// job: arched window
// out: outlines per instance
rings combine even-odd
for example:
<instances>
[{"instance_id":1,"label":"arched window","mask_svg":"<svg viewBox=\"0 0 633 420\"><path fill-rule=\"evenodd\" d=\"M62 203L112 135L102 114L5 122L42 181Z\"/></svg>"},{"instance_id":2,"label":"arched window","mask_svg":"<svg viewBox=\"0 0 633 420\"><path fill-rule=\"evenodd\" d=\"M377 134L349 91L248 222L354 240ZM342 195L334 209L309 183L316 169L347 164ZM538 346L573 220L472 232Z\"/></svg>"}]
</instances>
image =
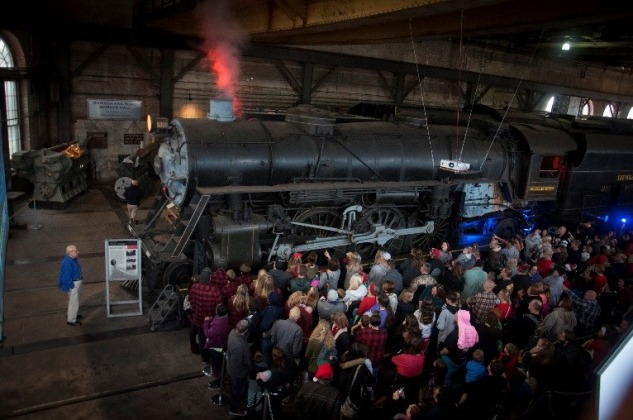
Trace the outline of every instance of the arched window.
<instances>
[{"instance_id":1,"label":"arched window","mask_svg":"<svg viewBox=\"0 0 633 420\"><path fill-rule=\"evenodd\" d=\"M547 103L545 109L546 112L551 112L554 104L555 98L555 96L552 96Z\"/></svg>"},{"instance_id":2,"label":"arched window","mask_svg":"<svg viewBox=\"0 0 633 420\"><path fill-rule=\"evenodd\" d=\"M614 116L613 113L613 105L609 103L609 104L606 105L602 115L604 117L608 117L612 118Z\"/></svg>"},{"instance_id":3,"label":"arched window","mask_svg":"<svg viewBox=\"0 0 633 420\"><path fill-rule=\"evenodd\" d=\"M0 98L4 100L6 112L6 116L2 116L6 120L8 136L8 149L10 157L14 153L21 150L21 140L19 120L18 93L17 82L12 80L8 80L4 82L4 98ZM10 68L15 67L13 57L5 41L0 37L0 68Z\"/></svg>"},{"instance_id":4,"label":"arched window","mask_svg":"<svg viewBox=\"0 0 633 420\"><path fill-rule=\"evenodd\" d=\"M581 101L579 115L584 116L588 116L593 115L593 104L591 100L587 98L586 98Z\"/></svg>"}]
</instances>

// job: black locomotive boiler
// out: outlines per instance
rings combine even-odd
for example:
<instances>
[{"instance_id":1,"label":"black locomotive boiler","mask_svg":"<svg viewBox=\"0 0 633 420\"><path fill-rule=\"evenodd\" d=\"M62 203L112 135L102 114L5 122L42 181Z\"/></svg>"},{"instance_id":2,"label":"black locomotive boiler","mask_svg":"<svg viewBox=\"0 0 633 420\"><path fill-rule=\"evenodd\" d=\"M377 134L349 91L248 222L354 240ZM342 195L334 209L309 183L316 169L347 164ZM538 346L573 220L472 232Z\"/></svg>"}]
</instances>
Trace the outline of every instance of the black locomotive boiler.
<instances>
[{"instance_id":1,"label":"black locomotive boiler","mask_svg":"<svg viewBox=\"0 0 633 420\"><path fill-rule=\"evenodd\" d=\"M549 118L537 115L508 115L504 122L497 112L486 108L463 111L457 125L454 111L436 110L380 121L342 117L310 107L299 107L287 111L285 121L189 119L173 119L163 137L153 166L163 185L164 198L146 222L133 231L143 240L152 265L164 268L167 281L191 272L191 264L233 267L245 262L258 266L273 258L319 249L353 249L368 259L380 248L396 255L406 252L413 246L429 249L450 234L459 236L488 229L503 236L526 227L526 215L546 211L574 219L587 212L628 211L633 202L633 166L629 155L633 152L633 138L630 127L615 127L602 121L583 122L565 117ZM154 231L155 219L165 205L178 207L181 218L168 239Z\"/></svg>"}]
</instances>

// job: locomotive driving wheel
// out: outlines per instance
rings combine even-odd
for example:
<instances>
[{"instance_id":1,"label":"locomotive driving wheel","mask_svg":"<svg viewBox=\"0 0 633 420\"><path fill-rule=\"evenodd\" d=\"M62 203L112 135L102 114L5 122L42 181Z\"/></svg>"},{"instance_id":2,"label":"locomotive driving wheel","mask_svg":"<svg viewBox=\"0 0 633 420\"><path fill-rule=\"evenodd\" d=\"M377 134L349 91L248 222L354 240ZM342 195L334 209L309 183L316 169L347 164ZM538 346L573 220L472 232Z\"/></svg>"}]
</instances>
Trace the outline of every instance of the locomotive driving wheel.
<instances>
[{"instance_id":1,"label":"locomotive driving wheel","mask_svg":"<svg viewBox=\"0 0 633 420\"><path fill-rule=\"evenodd\" d=\"M387 228L396 229L400 229L406 227L406 220L402 212L396 208L378 207L367 209L355 225L355 230L357 234L371 231L372 225L377 224L383 225ZM388 252L393 256L401 254L404 243L404 238L396 238L385 243L382 247L378 244L366 243L357 244L354 249L363 259L373 259L377 250L382 249Z\"/></svg>"},{"instance_id":2,"label":"locomotive driving wheel","mask_svg":"<svg viewBox=\"0 0 633 420\"><path fill-rule=\"evenodd\" d=\"M411 240L410 245L411 248L415 247L420 249L424 252L430 252L431 247L439 247L444 240L445 242L448 232L450 223L448 219L440 219L435 221L433 233L427 234L422 234L415 237ZM415 225L418 226L426 224L421 220L416 217Z\"/></svg>"},{"instance_id":3,"label":"locomotive driving wheel","mask_svg":"<svg viewBox=\"0 0 633 420\"><path fill-rule=\"evenodd\" d=\"M163 285L171 284L175 288L181 290L187 290L189 286L193 272L193 266L191 260L185 260L183 261L178 261L170 263L163 274Z\"/></svg>"},{"instance_id":4,"label":"locomotive driving wheel","mask_svg":"<svg viewBox=\"0 0 633 420\"><path fill-rule=\"evenodd\" d=\"M341 221L339 213L331 209L323 208L315 208L313 209L307 210L297 215L293 221L319 226L338 228L341 226ZM336 235L336 233L328 230L301 226L296 226L296 234L307 239L318 237L327 237Z\"/></svg>"}]
</instances>

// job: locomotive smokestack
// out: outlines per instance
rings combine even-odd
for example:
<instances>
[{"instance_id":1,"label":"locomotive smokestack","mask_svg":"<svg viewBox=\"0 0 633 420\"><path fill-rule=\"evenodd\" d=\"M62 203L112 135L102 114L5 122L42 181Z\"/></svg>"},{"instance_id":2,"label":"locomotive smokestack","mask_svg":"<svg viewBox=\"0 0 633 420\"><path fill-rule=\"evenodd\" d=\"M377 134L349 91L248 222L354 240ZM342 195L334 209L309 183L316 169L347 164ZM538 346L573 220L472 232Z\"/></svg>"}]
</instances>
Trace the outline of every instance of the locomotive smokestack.
<instances>
[{"instance_id":1,"label":"locomotive smokestack","mask_svg":"<svg viewBox=\"0 0 633 420\"><path fill-rule=\"evenodd\" d=\"M241 49L248 38L247 33L240 25L236 17L236 7L233 0L212 0L214 1L196 2L199 6L194 13L200 17L200 22L204 32L205 46L211 69L215 77L215 85L222 98L233 98L234 111L236 115L241 116L241 108L238 93L240 70Z\"/></svg>"},{"instance_id":2,"label":"locomotive smokestack","mask_svg":"<svg viewBox=\"0 0 633 420\"><path fill-rule=\"evenodd\" d=\"M236 120L233 111L233 99L211 99L210 102L210 107L209 114L206 116L210 119L222 122L230 122Z\"/></svg>"}]
</instances>

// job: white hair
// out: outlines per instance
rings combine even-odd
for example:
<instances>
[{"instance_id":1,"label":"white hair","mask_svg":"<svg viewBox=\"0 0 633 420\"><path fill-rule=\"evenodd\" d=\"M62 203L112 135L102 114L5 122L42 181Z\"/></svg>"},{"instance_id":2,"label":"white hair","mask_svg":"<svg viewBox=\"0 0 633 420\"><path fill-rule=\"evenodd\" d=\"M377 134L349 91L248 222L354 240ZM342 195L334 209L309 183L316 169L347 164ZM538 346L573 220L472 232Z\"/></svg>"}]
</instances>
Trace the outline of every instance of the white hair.
<instances>
[{"instance_id":1,"label":"white hair","mask_svg":"<svg viewBox=\"0 0 633 420\"><path fill-rule=\"evenodd\" d=\"M66 254L70 254L70 252L72 252L75 248L76 250L76 246L72 244L71 244L66 247Z\"/></svg>"}]
</instances>

